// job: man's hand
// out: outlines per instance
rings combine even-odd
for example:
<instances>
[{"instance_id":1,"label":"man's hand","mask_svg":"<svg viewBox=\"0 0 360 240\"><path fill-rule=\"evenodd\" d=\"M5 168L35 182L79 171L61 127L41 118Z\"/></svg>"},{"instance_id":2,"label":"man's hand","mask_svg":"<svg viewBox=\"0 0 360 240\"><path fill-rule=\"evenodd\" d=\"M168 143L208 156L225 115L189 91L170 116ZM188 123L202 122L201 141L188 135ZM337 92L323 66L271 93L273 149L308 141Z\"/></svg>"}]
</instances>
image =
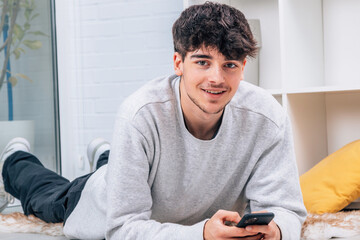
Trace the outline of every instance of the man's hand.
<instances>
[{"instance_id":1,"label":"man's hand","mask_svg":"<svg viewBox=\"0 0 360 240\"><path fill-rule=\"evenodd\" d=\"M262 234L258 232L254 233L253 231L249 232L246 229L233 226L229 226L225 225L226 221L238 223L241 219L240 215L236 212L227 211L223 210L219 210L207 221L204 227L204 240L215 240L230 239L238 237L245 237L244 240L257 240L262 239Z\"/></svg>"},{"instance_id":2,"label":"man's hand","mask_svg":"<svg viewBox=\"0 0 360 240\"><path fill-rule=\"evenodd\" d=\"M219 210L207 221L204 227L204 240L215 240L230 239L240 237L245 240L258 240L262 239L271 240L281 240L281 234L279 229L275 222L271 221L269 225L263 226L255 225L244 228L240 228L233 226L229 226L225 225L226 221L237 223L241 220L240 215L236 212L227 211L223 210Z\"/></svg>"},{"instance_id":3,"label":"man's hand","mask_svg":"<svg viewBox=\"0 0 360 240\"><path fill-rule=\"evenodd\" d=\"M280 240L281 238L281 233L279 228L276 223L272 220L268 225L262 225L264 226L258 225L248 226L244 229L252 234L261 232L265 236L261 239L272 240Z\"/></svg>"}]
</instances>

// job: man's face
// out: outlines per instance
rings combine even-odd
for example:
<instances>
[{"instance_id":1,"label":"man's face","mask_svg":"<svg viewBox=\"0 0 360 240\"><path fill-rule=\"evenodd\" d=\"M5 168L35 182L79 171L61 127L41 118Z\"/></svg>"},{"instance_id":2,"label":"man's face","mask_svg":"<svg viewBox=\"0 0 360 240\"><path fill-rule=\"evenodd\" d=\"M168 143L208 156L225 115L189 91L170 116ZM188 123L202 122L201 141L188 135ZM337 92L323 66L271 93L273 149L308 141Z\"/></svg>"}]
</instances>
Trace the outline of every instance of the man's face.
<instances>
[{"instance_id":1,"label":"man's face","mask_svg":"<svg viewBox=\"0 0 360 240\"><path fill-rule=\"evenodd\" d=\"M243 78L243 72L246 61L226 59L224 55L220 53L216 48L203 48L187 53L183 61L179 53L174 53L174 63L175 73L181 77L180 89L181 95L181 103L184 113L188 111L194 114L205 114L205 116L211 114L218 114L222 113L224 108L230 101L237 91L239 83Z\"/></svg>"}]
</instances>

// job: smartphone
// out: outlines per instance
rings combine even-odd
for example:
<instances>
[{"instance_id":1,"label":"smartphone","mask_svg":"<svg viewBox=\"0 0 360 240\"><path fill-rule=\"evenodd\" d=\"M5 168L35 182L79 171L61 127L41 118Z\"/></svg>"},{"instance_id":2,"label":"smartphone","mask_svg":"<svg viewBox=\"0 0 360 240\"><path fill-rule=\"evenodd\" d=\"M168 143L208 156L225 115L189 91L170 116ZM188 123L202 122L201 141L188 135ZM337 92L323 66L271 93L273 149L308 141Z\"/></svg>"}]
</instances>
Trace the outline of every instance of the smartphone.
<instances>
[{"instance_id":1,"label":"smartphone","mask_svg":"<svg viewBox=\"0 0 360 240\"><path fill-rule=\"evenodd\" d=\"M236 226L240 228L244 228L249 225L268 225L274 217L274 213L270 212L266 212L262 213L255 213L245 214L240 221Z\"/></svg>"}]
</instances>

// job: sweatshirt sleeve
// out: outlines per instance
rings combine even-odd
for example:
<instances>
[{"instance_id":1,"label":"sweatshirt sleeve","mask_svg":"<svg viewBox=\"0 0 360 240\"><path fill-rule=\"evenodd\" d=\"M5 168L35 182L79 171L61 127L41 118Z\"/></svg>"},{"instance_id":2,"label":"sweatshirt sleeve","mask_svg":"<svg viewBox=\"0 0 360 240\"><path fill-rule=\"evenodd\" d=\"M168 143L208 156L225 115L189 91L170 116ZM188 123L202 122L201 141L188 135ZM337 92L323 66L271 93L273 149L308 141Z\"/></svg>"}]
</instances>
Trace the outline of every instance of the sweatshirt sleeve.
<instances>
[{"instance_id":1,"label":"sweatshirt sleeve","mask_svg":"<svg viewBox=\"0 0 360 240\"><path fill-rule=\"evenodd\" d=\"M118 119L115 129L110 155L106 178L107 186L107 205L106 228L106 239L133 239L139 239L143 240L150 239L203 239L203 228L206 220L193 225L187 226L170 223L161 223L150 219L152 212L152 200L151 189L148 180L151 166L150 162L155 150L153 144L146 139L130 122L124 119Z\"/></svg>"},{"instance_id":2,"label":"sweatshirt sleeve","mask_svg":"<svg viewBox=\"0 0 360 240\"><path fill-rule=\"evenodd\" d=\"M255 211L266 210L275 214L274 220L281 230L282 234L282 238L287 240L300 239L300 233L302 224L306 217L306 210L303 203L299 182L298 172L295 157L290 122L287 116L284 116L284 121L282 125L278 127L278 130L271 144L266 148L253 171L252 175L249 180L247 185L245 194L250 203L250 207L251 211Z\"/></svg>"}]
</instances>

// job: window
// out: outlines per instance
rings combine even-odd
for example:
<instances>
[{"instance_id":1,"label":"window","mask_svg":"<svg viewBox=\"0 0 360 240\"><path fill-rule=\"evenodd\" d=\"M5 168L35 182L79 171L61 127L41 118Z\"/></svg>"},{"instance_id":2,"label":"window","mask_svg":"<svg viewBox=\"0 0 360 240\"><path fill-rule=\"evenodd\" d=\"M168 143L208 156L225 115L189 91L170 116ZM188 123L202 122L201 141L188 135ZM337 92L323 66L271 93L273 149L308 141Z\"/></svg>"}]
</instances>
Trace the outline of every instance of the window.
<instances>
[{"instance_id":1,"label":"window","mask_svg":"<svg viewBox=\"0 0 360 240\"><path fill-rule=\"evenodd\" d=\"M5 45L9 50L5 52L5 48L0 51L0 68L6 70L6 74L0 81L0 149L2 149L11 138L21 136L26 138L31 142L33 152L47 168L60 172L58 104L56 58L54 11L54 1L40 0L0 0L0 6L1 16L4 20L1 26L1 33L0 46L3 46L7 39L11 38L11 45ZM3 68L8 55L8 64Z\"/></svg>"}]
</instances>

